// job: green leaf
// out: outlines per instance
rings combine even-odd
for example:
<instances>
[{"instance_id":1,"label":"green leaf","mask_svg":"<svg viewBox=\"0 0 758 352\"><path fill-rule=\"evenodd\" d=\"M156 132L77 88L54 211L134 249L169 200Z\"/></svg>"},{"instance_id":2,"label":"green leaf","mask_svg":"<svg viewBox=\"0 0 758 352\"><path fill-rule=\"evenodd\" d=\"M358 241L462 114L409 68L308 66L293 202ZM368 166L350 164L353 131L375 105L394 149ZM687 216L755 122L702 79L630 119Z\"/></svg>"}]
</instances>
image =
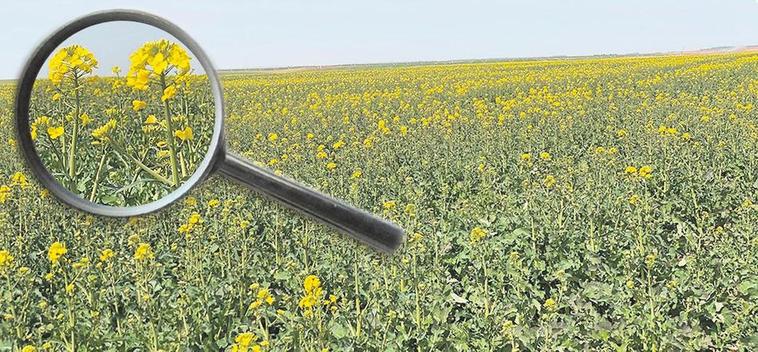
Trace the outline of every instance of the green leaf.
<instances>
[{"instance_id":1,"label":"green leaf","mask_svg":"<svg viewBox=\"0 0 758 352\"><path fill-rule=\"evenodd\" d=\"M450 297L455 303L464 304L468 303L468 300L460 296L453 292L451 292L450 295Z\"/></svg>"},{"instance_id":2,"label":"green leaf","mask_svg":"<svg viewBox=\"0 0 758 352\"><path fill-rule=\"evenodd\" d=\"M348 335L349 331L345 326L340 323L338 323L334 322L330 324L330 331L332 335L338 339L344 338Z\"/></svg>"}]
</instances>

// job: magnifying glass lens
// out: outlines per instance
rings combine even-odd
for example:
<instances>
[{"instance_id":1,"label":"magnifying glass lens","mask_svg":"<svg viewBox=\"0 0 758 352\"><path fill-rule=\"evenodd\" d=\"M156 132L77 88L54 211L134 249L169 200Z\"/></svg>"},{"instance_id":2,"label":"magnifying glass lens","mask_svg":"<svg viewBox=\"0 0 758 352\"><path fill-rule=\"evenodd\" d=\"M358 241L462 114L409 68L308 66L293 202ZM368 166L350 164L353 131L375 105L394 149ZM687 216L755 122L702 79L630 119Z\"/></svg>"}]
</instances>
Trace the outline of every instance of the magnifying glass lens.
<instances>
[{"instance_id":1,"label":"magnifying glass lens","mask_svg":"<svg viewBox=\"0 0 758 352\"><path fill-rule=\"evenodd\" d=\"M172 35L158 28L138 22L116 21L90 26L70 36L53 50L38 73L31 95L29 111L29 131L37 153L43 165L58 184L77 196L94 203L116 207L134 207L157 201L176 190L196 172L209 151L214 131L214 98L208 76L191 51Z\"/></svg>"}]
</instances>

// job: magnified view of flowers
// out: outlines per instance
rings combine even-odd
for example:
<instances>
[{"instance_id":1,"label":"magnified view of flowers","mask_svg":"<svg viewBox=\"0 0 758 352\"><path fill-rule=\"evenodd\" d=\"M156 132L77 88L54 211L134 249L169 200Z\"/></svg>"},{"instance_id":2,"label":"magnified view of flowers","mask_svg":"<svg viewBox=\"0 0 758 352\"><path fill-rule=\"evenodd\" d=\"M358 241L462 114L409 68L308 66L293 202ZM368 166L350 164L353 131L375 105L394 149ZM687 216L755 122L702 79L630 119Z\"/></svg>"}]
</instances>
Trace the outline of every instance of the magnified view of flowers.
<instances>
[{"instance_id":1,"label":"magnified view of flowers","mask_svg":"<svg viewBox=\"0 0 758 352\"><path fill-rule=\"evenodd\" d=\"M99 77L92 72L100 65L95 54L82 45L70 45L56 51L48 61L48 80L41 79L36 82L30 110L31 137L44 164L62 185L82 197L98 203L117 206L125 206L145 204L158 199L175 189L191 176L204 156L211 138L214 118L214 103L206 75L193 74L192 58L180 44L164 39L144 43L129 55L129 69L125 76L121 77L121 67L111 67L112 77Z\"/></svg>"}]
</instances>

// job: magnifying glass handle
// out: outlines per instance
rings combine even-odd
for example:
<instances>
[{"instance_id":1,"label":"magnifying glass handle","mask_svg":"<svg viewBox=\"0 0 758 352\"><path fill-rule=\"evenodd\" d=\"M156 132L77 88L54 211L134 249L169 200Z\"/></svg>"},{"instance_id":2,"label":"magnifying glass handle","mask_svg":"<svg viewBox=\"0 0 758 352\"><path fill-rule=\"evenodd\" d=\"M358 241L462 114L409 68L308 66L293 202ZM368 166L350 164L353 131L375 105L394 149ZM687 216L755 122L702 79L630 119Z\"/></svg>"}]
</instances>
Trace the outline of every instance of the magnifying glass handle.
<instances>
[{"instance_id":1,"label":"magnifying glass handle","mask_svg":"<svg viewBox=\"0 0 758 352\"><path fill-rule=\"evenodd\" d=\"M310 216L331 226L343 233L353 237L383 252L391 252L398 248L404 240L404 231L398 226L386 220L380 218L366 211L356 208L341 201L280 176L264 168L254 165L240 156L227 152L219 167L218 171L232 178L256 191L276 200L291 208Z\"/></svg>"}]
</instances>

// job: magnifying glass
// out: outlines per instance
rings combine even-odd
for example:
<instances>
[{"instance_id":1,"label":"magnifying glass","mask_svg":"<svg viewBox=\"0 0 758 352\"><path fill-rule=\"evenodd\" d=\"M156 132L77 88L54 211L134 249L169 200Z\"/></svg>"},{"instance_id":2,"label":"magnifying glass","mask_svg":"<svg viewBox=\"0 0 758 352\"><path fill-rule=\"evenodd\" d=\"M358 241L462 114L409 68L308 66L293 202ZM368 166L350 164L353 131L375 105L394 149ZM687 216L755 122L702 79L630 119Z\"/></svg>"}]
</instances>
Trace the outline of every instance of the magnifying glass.
<instances>
[{"instance_id":1,"label":"magnifying glass","mask_svg":"<svg viewBox=\"0 0 758 352\"><path fill-rule=\"evenodd\" d=\"M18 89L15 108L19 146L32 172L49 191L66 204L93 214L118 217L136 216L156 211L179 199L213 172L219 172L260 193L381 251L392 252L404 241L404 231L395 224L278 175L226 150L223 134L224 111L221 86L215 70L200 46L178 27L164 19L148 13L128 10L114 10L90 14L65 25L44 41L34 52L24 69Z\"/></svg>"}]
</instances>

